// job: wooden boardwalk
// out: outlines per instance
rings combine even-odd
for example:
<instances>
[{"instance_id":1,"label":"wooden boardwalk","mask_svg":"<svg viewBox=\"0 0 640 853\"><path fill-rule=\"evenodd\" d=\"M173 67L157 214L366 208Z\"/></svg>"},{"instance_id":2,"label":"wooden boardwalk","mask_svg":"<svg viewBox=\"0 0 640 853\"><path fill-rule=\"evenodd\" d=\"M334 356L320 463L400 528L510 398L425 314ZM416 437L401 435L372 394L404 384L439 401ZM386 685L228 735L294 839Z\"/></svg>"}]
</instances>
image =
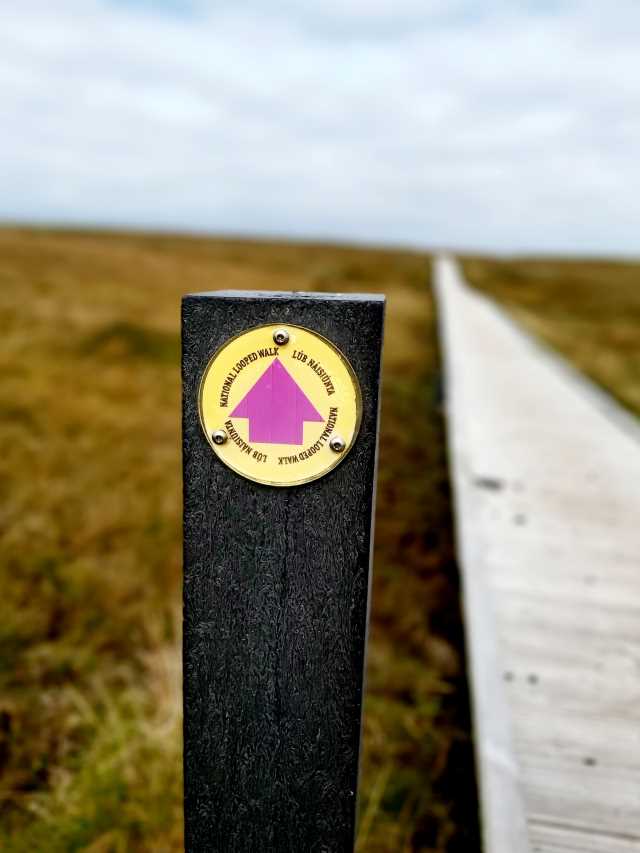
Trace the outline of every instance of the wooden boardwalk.
<instances>
[{"instance_id":1,"label":"wooden boardwalk","mask_svg":"<svg viewBox=\"0 0 640 853\"><path fill-rule=\"evenodd\" d=\"M450 457L454 484L459 554L462 568L468 643L470 655L485 844L487 853L578 853L629 853L640 850L640 433L633 421L519 330L494 304L467 288L452 260L438 259L435 273L445 360Z\"/></svg>"}]
</instances>

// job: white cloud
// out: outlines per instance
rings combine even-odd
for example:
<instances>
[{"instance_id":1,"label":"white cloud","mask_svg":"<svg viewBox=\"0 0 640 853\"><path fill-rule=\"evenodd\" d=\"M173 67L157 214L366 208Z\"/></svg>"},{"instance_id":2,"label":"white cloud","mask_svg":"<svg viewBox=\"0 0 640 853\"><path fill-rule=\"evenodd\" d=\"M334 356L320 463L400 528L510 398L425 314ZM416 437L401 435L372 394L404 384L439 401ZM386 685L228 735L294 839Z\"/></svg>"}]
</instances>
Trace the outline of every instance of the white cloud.
<instances>
[{"instance_id":1,"label":"white cloud","mask_svg":"<svg viewBox=\"0 0 640 853\"><path fill-rule=\"evenodd\" d=\"M131 224L200 230L290 234L493 249L533 249L636 253L640 209L639 126L640 60L634 37L640 23L640 7L631 0L620 0L606 18L597 2L516 3L496 0L480 5L469 0L346 0L225 3L204 2L152 4L79 0L24 0L5 13L0 34L0 114L2 118L0 216L9 219Z\"/></svg>"}]
</instances>

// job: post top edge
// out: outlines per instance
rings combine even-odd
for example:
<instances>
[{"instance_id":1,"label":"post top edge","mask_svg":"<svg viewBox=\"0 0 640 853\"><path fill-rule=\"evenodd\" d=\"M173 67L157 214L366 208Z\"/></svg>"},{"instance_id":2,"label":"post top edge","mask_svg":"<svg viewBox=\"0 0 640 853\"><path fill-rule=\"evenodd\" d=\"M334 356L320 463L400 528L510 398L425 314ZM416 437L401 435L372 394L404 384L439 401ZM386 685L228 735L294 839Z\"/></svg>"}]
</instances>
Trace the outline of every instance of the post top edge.
<instances>
[{"instance_id":1,"label":"post top edge","mask_svg":"<svg viewBox=\"0 0 640 853\"><path fill-rule=\"evenodd\" d=\"M271 300L300 299L304 300L331 301L370 302L382 303L386 302L386 295L378 293L329 293L310 291L262 291L240 290L218 290L210 291L183 294L182 300L199 299L222 298L244 300L253 300L260 299Z\"/></svg>"}]
</instances>

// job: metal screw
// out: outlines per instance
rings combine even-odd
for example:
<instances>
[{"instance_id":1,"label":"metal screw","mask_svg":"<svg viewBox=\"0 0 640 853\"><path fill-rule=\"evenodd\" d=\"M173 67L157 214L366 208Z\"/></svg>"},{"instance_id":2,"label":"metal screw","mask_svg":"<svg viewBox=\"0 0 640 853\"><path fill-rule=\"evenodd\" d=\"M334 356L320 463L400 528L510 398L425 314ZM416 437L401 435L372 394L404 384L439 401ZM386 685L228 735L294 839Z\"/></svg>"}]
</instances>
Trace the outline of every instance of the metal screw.
<instances>
[{"instance_id":1,"label":"metal screw","mask_svg":"<svg viewBox=\"0 0 640 853\"><path fill-rule=\"evenodd\" d=\"M273 335L273 339L276 344L282 346L288 343L290 337L287 329L279 328L274 331Z\"/></svg>"},{"instance_id":2,"label":"metal screw","mask_svg":"<svg viewBox=\"0 0 640 853\"><path fill-rule=\"evenodd\" d=\"M212 439L215 445L220 445L224 444L227 440L227 434L224 430L218 429L220 430L215 430L212 434Z\"/></svg>"},{"instance_id":3,"label":"metal screw","mask_svg":"<svg viewBox=\"0 0 640 853\"><path fill-rule=\"evenodd\" d=\"M329 445L332 450L337 453L341 453L345 450L346 444L343 438L338 435L334 435L330 440Z\"/></svg>"}]
</instances>

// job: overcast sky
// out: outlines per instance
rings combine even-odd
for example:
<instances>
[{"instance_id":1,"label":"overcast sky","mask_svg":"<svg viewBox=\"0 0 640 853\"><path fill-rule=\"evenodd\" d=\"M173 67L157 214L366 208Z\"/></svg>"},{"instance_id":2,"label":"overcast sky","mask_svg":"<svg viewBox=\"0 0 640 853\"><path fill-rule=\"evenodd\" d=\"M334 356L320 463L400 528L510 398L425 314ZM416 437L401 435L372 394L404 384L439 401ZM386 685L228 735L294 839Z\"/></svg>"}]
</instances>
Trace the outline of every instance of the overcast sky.
<instances>
[{"instance_id":1,"label":"overcast sky","mask_svg":"<svg viewBox=\"0 0 640 853\"><path fill-rule=\"evenodd\" d=\"M500 250L534 250L637 254L640 219L640 2L636 0L529 0L228 0L22 0L5 5L0 28L0 219L8 220L127 225Z\"/></svg>"}]
</instances>

